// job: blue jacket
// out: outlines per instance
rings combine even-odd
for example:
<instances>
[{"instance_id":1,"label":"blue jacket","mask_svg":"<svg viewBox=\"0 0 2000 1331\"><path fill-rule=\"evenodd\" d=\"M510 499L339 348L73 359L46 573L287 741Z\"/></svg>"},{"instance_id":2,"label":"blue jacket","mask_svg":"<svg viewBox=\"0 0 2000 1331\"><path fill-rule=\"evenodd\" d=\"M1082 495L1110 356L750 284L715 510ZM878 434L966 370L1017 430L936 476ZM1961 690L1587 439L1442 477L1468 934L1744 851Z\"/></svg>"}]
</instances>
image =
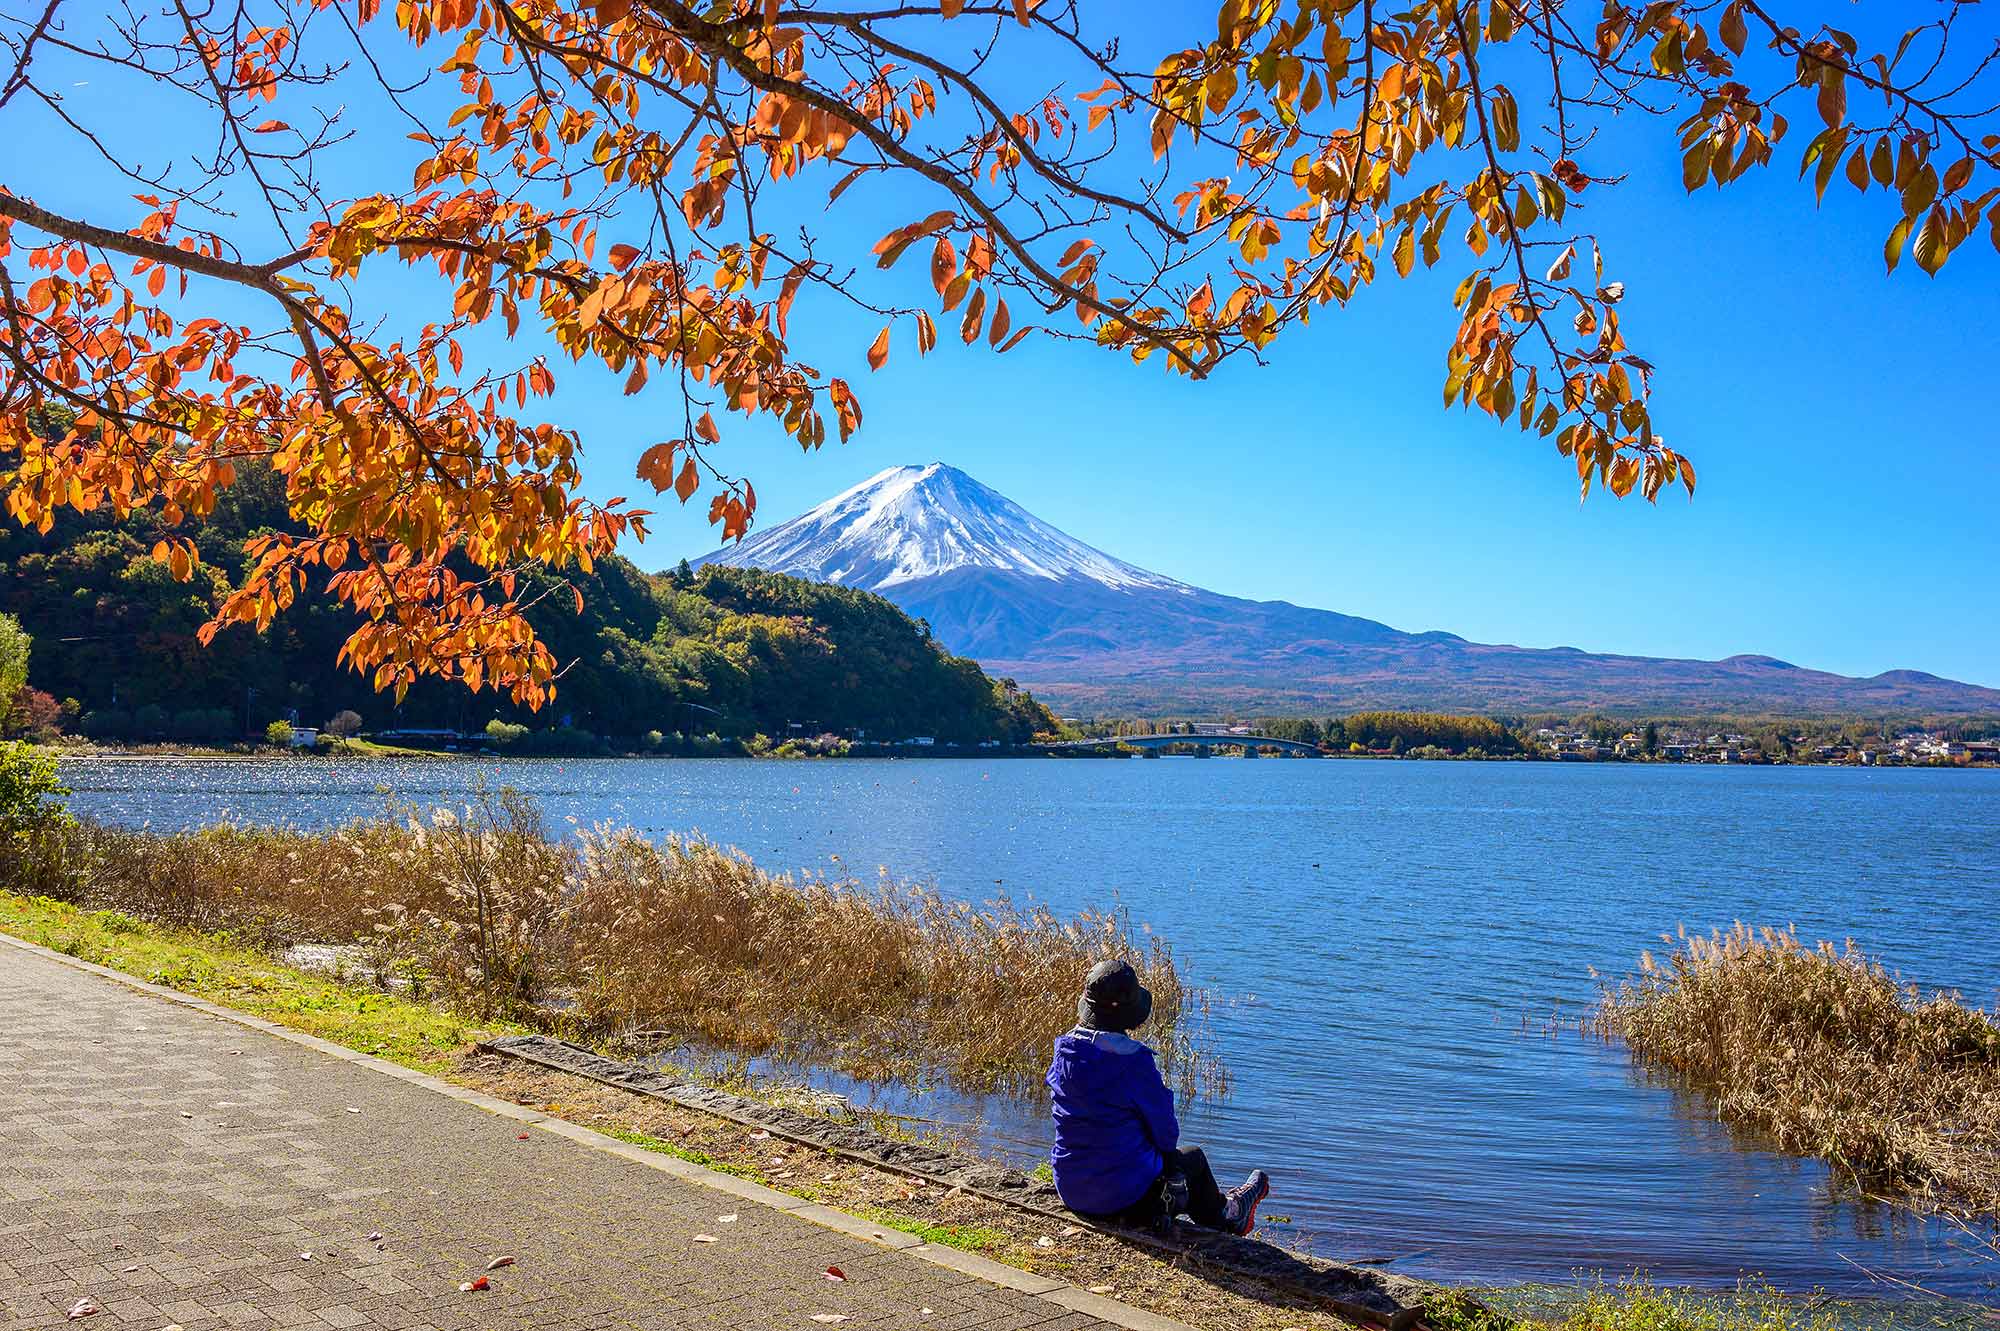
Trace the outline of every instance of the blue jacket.
<instances>
[{"instance_id":1,"label":"blue jacket","mask_svg":"<svg viewBox=\"0 0 2000 1331\"><path fill-rule=\"evenodd\" d=\"M1051 1160L1057 1192L1070 1210L1089 1215L1111 1214L1139 1202L1163 1172L1163 1156L1178 1145L1178 1125L1171 1095L1163 1081L1150 1048L1123 1034L1078 1027L1057 1040L1047 1083L1052 1092L1055 1139Z\"/></svg>"}]
</instances>

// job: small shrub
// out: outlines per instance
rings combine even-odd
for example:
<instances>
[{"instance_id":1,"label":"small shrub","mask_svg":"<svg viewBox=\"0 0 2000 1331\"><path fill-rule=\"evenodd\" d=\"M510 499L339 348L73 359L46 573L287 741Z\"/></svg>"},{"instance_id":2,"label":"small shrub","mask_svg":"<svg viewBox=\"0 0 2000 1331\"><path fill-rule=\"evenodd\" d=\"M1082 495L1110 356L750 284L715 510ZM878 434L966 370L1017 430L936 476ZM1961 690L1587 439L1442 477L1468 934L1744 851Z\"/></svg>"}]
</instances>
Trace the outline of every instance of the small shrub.
<instances>
[{"instance_id":1,"label":"small shrub","mask_svg":"<svg viewBox=\"0 0 2000 1331\"><path fill-rule=\"evenodd\" d=\"M292 746L295 732L291 724L284 720L274 720L264 728L264 742L275 747L287 748Z\"/></svg>"},{"instance_id":2,"label":"small shrub","mask_svg":"<svg viewBox=\"0 0 2000 1331\"><path fill-rule=\"evenodd\" d=\"M82 880L85 860L76 850L75 823L63 803L70 790L61 782L54 756L19 743L0 741L0 886L25 895L71 900Z\"/></svg>"},{"instance_id":3,"label":"small shrub","mask_svg":"<svg viewBox=\"0 0 2000 1331\"><path fill-rule=\"evenodd\" d=\"M15 692L4 719L4 727L7 734L26 738L39 742L49 742L59 737L62 730L63 713L61 704L49 693L30 687L23 687Z\"/></svg>"},{"instance_id":4,"label":"small shrub","mask_svg":"<svg viewBox=\"0 0 2000 1331\"><path fill-rule=\"evenodd\" d=\"M363 724L363 718L353 710L343 709L328 720L323 728L326 733L337 738L349 738L359 733Z\"/></svg>"},{"instance_id":5,"label":"small shrub","mask_svg":"<svg viewBox=\"0 0 2000 1331\"><path fill-rule=\"evenodd\" d=\"M528 726L508 723L496 718L488 722L484 730L486 740L497 748L508 749L515 747L528 737L530 732Z\"/></svg>"},{"instance_id":6,"label":"small shrub","mask_svg":"<svg viewBox=\"0 0 2000 1331\"><path fill-rule=\"evenodd\" d=\"M429 901L390 910L387 930L451 997L485 1017L517 1013L545 998L570 952L565 932L569 913L565 893L569 851L548 837L537 808L527 797L507 789L496 796L484 793L461 813L435 809L427 822L411 818L404 852L434 879Z\"/></svg>"},{"instance_id":7,"label":"small shrub","mask_svg":"<svg viewBox=\"0 0 2000 1331\"><path fill-rule=\"evenodd\" d=\"M61 782L54 756L16 742L0 741L0 834L16 832L54 817L63 816L63 800L70 792Z\"/></svg>"}]
</instances>

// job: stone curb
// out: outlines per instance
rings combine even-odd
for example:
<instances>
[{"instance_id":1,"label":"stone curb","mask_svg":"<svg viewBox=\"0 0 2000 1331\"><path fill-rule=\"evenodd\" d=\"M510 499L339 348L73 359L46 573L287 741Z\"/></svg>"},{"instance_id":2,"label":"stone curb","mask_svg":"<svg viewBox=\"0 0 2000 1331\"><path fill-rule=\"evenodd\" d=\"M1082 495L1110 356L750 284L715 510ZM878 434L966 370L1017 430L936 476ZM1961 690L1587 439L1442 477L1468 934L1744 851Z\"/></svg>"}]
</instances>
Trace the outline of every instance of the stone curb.
<instances>
[{"instance_id":1,"label":"stone curb","mask_svg":"<svg viewBox=\"0 0 2000 1331\"><path fill-rule=\"evenodd\" d=\"M1061 1309L1084 1313L1129 1331L1196 1331L1185 1324L1086 1291L1078 1287L950 1248L928 1244L900 1231L671 1156L647 1150L500 1099L292 1029L0 932L0 943L102 977L136 991L242 1026L408 1083L620 1158L835 1230L994 1284L1041 1298Z\"/></svg>"}]
</instances>

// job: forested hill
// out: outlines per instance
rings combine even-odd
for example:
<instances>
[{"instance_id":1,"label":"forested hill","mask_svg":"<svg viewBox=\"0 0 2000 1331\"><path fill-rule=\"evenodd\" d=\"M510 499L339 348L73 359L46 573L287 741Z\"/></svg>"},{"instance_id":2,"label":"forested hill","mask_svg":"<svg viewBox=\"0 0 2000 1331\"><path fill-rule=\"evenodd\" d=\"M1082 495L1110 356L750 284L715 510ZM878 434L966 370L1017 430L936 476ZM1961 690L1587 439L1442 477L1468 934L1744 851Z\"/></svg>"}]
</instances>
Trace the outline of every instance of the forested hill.
<instances>
[{"instance_id":1,"label":"forested hill","mask_svg":"<svg viewBox=\"0 0 2000 1331\"><path fill-rule=\"evenodd\" d=\"M85 732L151 738L224 738L295 712L301 724L317 725L344 708L360 713L369 728L442 726L471 731L496 718L541 727L564 724L607 737L640 737L651 731L735 735L865 731L870 739L930 735L944 742L1022 741L1055 723L1039 703L988 678L976 663L944 653L921 625L877 595L767 573L721 568L655 577L618 558L601 563L593 575L572 577L586 598L581 616L569 594L547 597L529 616L566 669L555 703L539 715L526 715L506 700L428 681L411 690L401 707L336 662L337 649L356 622L351 612L322 598L305 597L262 635L233 626L204 649L195 634L244 569L242 541L255 532L290 527L281 481L266 469L247 469L215 515L191 530L204 560L192 583L178 583L149 553L161 530L150 512L119 523L108 514L65 515L47 535L0 522L0 610L17 615L34 640L30 686L80 704Z\"/></svg>"}]
</instances>

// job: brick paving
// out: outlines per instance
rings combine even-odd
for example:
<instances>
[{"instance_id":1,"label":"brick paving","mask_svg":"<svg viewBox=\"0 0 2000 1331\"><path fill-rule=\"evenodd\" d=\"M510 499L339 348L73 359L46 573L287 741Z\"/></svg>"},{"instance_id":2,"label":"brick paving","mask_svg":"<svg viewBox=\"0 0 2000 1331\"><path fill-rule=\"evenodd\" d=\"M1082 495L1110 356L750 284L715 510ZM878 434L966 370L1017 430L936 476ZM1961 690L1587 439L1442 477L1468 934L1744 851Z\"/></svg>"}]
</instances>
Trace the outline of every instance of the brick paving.
<instances>
[{"instance_id":1,"label":"brick paving","mask_svg":"<svg viewBox=\"0 0 2000 1331\"><path fill-rule=\"evenodd\" d=\"M77 1324L84 1331L391 1329L395 1331L587 1331L630 1327L682 1331L798 1327L1095 1331L1108 1323L771 1208L586 1147L372 1070L141 992L39 955L0 945L0 1331L66 1326L66 1311L87 1296L103 1311ZM503 1253L518 1261L487 1276L491 1290L464 1294L458 1287Z\"/></svg>"}]
</instances>

